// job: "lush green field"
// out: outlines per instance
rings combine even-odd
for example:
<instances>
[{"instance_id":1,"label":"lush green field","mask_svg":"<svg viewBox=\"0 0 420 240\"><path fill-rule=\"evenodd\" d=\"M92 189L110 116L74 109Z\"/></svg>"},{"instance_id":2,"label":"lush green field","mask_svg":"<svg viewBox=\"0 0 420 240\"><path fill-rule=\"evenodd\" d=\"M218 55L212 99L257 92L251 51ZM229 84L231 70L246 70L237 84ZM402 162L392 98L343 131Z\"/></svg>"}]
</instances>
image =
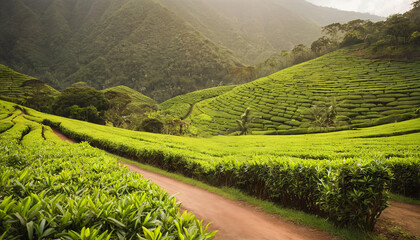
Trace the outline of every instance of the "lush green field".
<instances>
[{"instance_id":1,"label":"lush green field","mask_svg":"<svg viewBox=\"0 0 420 240\"><path fill-rule=\"evenodd\" d=\"M11 113L9 117L0 119L0 239L142 239L210 239L215 233L206 233L206 227L190 213L179 213L180 205L175 199L156 185L127 169L120 166L115 158L107 156L101 151L90 146L86 143L78 144L71 144L61 141L52 131L50 127L26 119L19 110L14 110L14 105L1 101L0 114Z\"/></svg>"},{"instance_id":2,"label":"lush green field","mask_svg":"<svg viewBox=\"0 0 420 240\"><path fill-rule=\"evenodd\" d=\"M235 137L221 136L209 138L195 138L171 136L137 132L97 125L40 113L32 110L26 110L30 115L25 118L57 127L64 133L74 139L87 141L93 145L167 170L181 173L217 186L228 186L235 187L257 197L270 200L283 205L330 217L335 223L343 225L351 225L370 230L374 224L379 213L386 207L387 189L409 196L420 198L420 166L419 161L420 119L356 130L330 133L290 136L247 136Z\"/></svg>"},{"instance_id":3,"label":"lush green field","mask_svg":"<svg viewBox=\"0 0 420 240\"><path fill-rule=\"evenodd\" d=\"M314 105L328 105L334 97L338 103L336 125L338 129L344 129L350 126L372 126L410 118L420 106L420 61L405 62L391 61L376 61L348 54L348 49L342 49L299 65L294 66L271 75L237 87L230 91L217 97L203 101L197 104L187 121L191 121L191 125L200 129L201 133L217 135L229 133L237 129L237 121L248 106L255 118L250 126L254 133L266 133L279 134L287 132L302 133L314 131L311 116L308 110Z\"/></svg>"},{"instance_id":4,"label":"lush green field","mask_svg":"<svg viewBox=\"0 0 420 240\"><path fill-rule=\"evenodd\" d=\"M193 92L183 95L178 96L170 99L160 104L161 109L169 114L169 115L177 117L181 119L185 119L189 114L194 106L196 104L204 100L216 97L220 95L233 89L236 85L232 85L228 86L223 86L206 89Z\"/></svg>"}]
</instances>

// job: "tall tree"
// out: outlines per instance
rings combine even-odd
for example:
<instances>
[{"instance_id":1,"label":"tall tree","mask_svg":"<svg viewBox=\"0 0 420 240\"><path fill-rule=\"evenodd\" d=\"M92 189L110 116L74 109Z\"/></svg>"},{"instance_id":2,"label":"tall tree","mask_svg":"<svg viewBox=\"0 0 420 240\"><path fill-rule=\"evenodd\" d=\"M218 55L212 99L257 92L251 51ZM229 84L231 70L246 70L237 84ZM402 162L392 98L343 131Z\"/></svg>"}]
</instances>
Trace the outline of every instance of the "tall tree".
<instances>
[{"instance_id":1,"label":"tall tree","mask_svg":"<svg viewBox=\"0 0 420 240\"><path fill-rule=\"evenodd\" d=\"M403 43L407 43L410 36L412 32L412 26L410 21L408 18L401 14L397 14L390 16L386 21L386 30L387 34L391 35L394 39L395 44L396 48L398 48L400 44L400 38L404 39L403 40Z\"/></svg>"}]
</instances>

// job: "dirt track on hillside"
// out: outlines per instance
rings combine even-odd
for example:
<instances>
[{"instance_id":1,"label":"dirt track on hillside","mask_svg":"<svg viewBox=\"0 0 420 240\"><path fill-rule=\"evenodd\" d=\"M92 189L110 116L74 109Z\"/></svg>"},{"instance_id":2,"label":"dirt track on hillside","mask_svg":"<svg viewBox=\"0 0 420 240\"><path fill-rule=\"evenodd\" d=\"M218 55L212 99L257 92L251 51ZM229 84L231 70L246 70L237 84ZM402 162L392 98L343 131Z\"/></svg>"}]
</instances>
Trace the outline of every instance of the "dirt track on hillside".
<instances>
[{"instance_id":1,"label":"dirt track on hillside","mask_svg":"<svg viewBox=\"0 0 420 240\"><path fill-rule=\"evenodd\" d=\"M285 221L274 215L266 213L248 204L238 201L233 201L194 186L172 179L168 177L141 169L132 164L120 163L127 166L131 170L143 174L145 178L149 179L163 188L172 195L176 195L177 200L182 202L182 208L192 212L200 219L203 219L206 224L212 222L210 229L219 231L215 239L220 240L263 240L312 239L321 240L336 239L322 231L295 224ZM391 206L384 211L380 217L380 221L385 221L401 228L406 232L420 238L420 205L409 204L396 202L390 202ZM74 143L75 141L66 137L54 128L53 130L62 140Z\"/></svg>"},{"instance_id":2,"label":"dirt track on hillside","mask_svg":"<svg viewBox=\"0 0 420 240\"><path fill-rule=\"evenodd\" d=\"M74 140L67 137L57 130L53 128L51 128L53 131L61 140L66 141L70 143L76 143L76 141L74 141Z\"/></svg>"}]
</instances>

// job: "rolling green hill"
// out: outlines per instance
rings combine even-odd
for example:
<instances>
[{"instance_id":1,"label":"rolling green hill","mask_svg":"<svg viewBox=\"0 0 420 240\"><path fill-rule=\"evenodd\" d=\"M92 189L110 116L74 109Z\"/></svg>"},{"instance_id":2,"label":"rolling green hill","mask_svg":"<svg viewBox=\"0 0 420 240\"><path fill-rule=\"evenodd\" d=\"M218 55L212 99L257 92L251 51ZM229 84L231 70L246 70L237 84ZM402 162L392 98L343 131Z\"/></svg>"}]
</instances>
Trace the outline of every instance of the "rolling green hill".
<instances>
[{"instance_id":1,"label":"rolling green hill","mask_svg":"<svg viewBox=\"0 0 420 240\"><path fill-rule=\"evenodd\" d=\"M370 19L374 21L383 20L379 17L360 13L342 11L335 9L316 6L303 0L207 0L159 0L160 3L181 17L212 41L229 49L241 61L248 64L255 64L263 61L282 50L288 50L301 43L309 45L320 36L321 27L336 22L345 22L356 19Z\"/></svg>"},{"instance_id":2,"label":"rolling green hill","mask_svg":"<svg viewBox=\"0 0 420 240\"><path fill-rule=\"evenodd\" d=\"M128 104L137 105L135 106L149 105L154 106L152 105L157 105L156 101L132 89L128 87L124 86L115 86L117 87L113 87L102 90L105 94L108 92L115 92L127 94L131 99L131 102Z\"/></svg>"},{"instance_id":3,"label":"rolling green hill","mask_svg":"<svg viewBox=\"0 0 420 240\"><path fill-rule=\"evenodd\" d=\"M152 0L51 0L45 1L3 0L0 14L0 62L20 72L40 78L57 89L62 89L76 82L82 81L97 89L103 89L114 86L125 85L142 93L158 101L162 101L174 96L200 89L217 86L222 82L226 84L232 81L228 72L243 65L232 54L220 46L213 43L179 17Z\"/></svg>"},{"instance_id":4,"label":"rolling green hill","mask_svg":"<svg viewBox=\"0 0 420 240\"><path fill-rule=\"evenodd\" d=\"M58 91L41 81L33 77L22 74L15 71L5 66L0 64L0 99L36 108L36 109L45 110L46 105L49 105L44 101L52 102L53 100L59 93Z\"/></svg>"},{"instance_id":5,"label":"rolling green hill","mask_svg":"<svg viewBox=\"0 0 420 240\"><path fill-rule=\"evenodd\" d=\"M224 94L214 98L203 101L197 104L187 120L191 121L191 125L199 128L201 132L214 135L231 133L237 129L237 121L248 106L251 110L251 114L255 117L250 126L251 130L255 133L264 133L281 134L292 130L296 133L301 132L315 131L309 111L313 105L326 106L335 99L337 103L337 114L336 125L337 129L344 129L350 126L366 126L395 121L399 119L410 118L420 106L420 61L403 62L395 61L377 61L363 58L349 53L349 49L342 49L316 59L286 69L264 78L239 86Z\"/></svg>"},{"instance_id":6,"label":"rolling green hill","mask_svg":"<svg viewBox=\"0 0 420 240\"><path fill-rule=\"evenodd\" d=\"M177 117L181 119L185 119L191 112L194 106L198 103L207 99L213 98L231 90L236 86L234 84L229 86L223 86L212 88L197 91L175 97L168 100L160 104L161 109L165 112L172 116Z\"/></svg>"}]
</instances>

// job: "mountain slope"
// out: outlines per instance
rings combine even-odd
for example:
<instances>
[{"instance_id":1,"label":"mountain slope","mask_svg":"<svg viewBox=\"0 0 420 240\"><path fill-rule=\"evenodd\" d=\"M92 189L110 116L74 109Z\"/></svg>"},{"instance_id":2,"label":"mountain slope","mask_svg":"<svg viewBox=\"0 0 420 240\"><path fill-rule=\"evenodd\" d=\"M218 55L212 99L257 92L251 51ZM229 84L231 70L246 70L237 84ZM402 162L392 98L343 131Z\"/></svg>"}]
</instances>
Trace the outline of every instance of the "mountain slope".
<instances>
[{"instance_id":1,"label":"mountain slope","mask_svg":"<svg viewBox=\"0 0 420 240\"><path fill-rule=\"evenodd\" d=\"M191 121L191 125L200 129L202 134L224 134L237 130L236 120L240 119L246 108L250 108L254 118L249 127L256 133L260 131L280 134L285 131L306 132L315 130L314 120L309 111L313 105L327 106L334 98L337 102L337 115L336 124L338 129L344 129L350 126L365 126L395 121L399 119L410 118L420 106L420 61L404 62L394 61L390 62L376 61L349 54L347 49L342 49L316 59L286 69L264 78L239 86L224 94L214 98L203 101L197 104L187 121Z\"/></svg>"},{"instance_id":2,"label":"mountain slope","mask_svg":"<svg viewBox=\"0 0 420 240\"><path fill-rule=\"evenodd\" d=\"M248 64L254 64L263 61L270 56L282 50L287 50L298 44L309 44L320 37L321 27L334 22L345 22L359 18L364 19L381 20L382 18L366 14L342 11L335 9L316 6L303 0L179 0L158 0L167 8L181 16L199 31L214 42L224 46L231 50L236 57Z\"/></svg>"},{"instance_id":3,"label":"mountain slope","mask_svg":"<svg viewBox=\"0 0 420 240\"><path fill-rule=\"evenodd\" d=\"M46 111L47 105L51 104L56 96L60 94L58 91L41 81L30 76L25 75L17 72L5 66L0 64L0 99L28 106L42 110Z\"/></svg>"},{"instance_id":4,"label":"mountain slope","mask_svg":"<svg viewBox=\"0 0 420 240\"><path fill-rule=\"evenodd\" d=\"M124 0L120 1L102 0L48 0L40 1L16 0L4 0L1 5L7 7L0 10L0 62L12 67L18 71L38 77L58 88L64 88L76 82L83 81L98 89L121 85L125 85L141 92L159 101L184 93L203 88L216 86L222 82L227 83L231 81L228 75L231 70L243 65L224 49L214 44L173 13L151 0Z\"/></svg>"}]
</instances>

